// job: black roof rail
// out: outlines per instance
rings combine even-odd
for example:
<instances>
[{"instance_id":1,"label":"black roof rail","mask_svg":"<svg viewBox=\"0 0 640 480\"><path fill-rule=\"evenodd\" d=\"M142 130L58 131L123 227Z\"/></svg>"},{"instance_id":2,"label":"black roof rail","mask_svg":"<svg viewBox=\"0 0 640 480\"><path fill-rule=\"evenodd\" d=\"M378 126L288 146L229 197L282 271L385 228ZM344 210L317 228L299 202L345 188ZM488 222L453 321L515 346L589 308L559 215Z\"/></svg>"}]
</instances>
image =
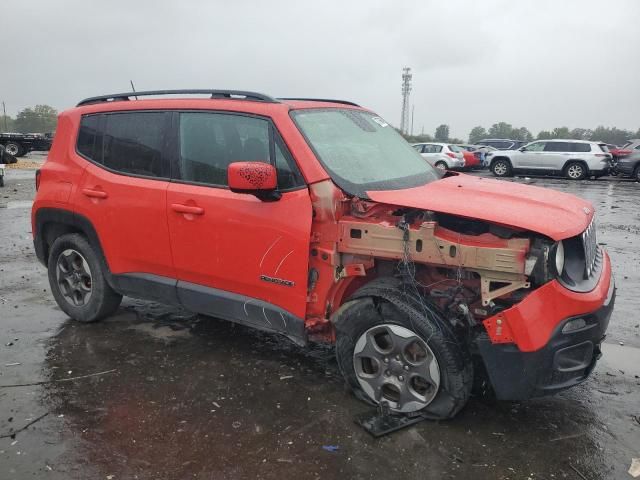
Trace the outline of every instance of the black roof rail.
<instances>
[{"instance_id":1,"label":"black roof rail","mask_svg":"<svg viewBox=\"0 0 640 480\"><path fill-rule=\"evenodd\" d=\"M295 98L290 97L286 98L278 98L278 100L289 101L287 100L303 101L322 102L331 103L335 103L359 107L361 106L351 101L343 100L332 99L312 98Z\"/></svg>"},{"instance_id":2,"label":"black roof rail","mask_svg":"<svg viewBox=\"0 0 640 480\"><path fill-rule=\"evenodd\" d=\"M196 89L180 89L178 90L164 90L144 91L120 93L90 97L79 102L76 106L80 106L105 102L114 101L128 101L132 97L149 96L195 94L204 94L211 95L211 99L218 98L223 98L249 100L270 103L280 103L276 99L264 94L254 92L237 90Z\"/></svg>"}]
</instances>

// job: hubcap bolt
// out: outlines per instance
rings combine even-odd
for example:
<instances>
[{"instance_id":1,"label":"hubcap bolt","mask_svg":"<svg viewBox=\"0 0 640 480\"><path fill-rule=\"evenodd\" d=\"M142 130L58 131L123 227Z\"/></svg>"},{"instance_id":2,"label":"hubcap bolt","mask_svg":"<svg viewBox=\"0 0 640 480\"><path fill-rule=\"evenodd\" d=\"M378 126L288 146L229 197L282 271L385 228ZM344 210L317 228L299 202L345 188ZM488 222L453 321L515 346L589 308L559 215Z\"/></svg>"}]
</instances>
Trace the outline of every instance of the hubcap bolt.
<instances>
[{"instance_id":1,"label":"hubcap bolt","mask_svg":"<svg viewBox=\"0 0 640 480\"><path fill-rule=\"evenodd\" d=\"M401 374L399 377L398 375L398 380L400 381L404 381L404 378Z\"/></svg>"},{"instance_id":2,"label":"hubcap bolt","mask_svg":"<svg viewBox=\"0 0 640 480\"><path fill-rule=\"evenodd\" d=\"M385 373L386 376L390 376L391 374L389 370L386 370Z\"/></svg>"},{"instance_id":3,"label":"hubcap bolt","mask_svg":"<svg viewBox=\"0 0 640 480\"><path fill-rule=\"evenodd\" d=\"M409 370L409 366L408 365L404 365L404 370L408 371Z\"/></svg>"},{"instance_id":4,"label":"hubcap bolt","mask_svg":"<svg viewBox=\"0 0 640 480\"><path fill-rule=\"evenodd\" d=\"M398 355L397 354L395 358L398 362L400 360L400 356Z\"/></svg>"},{"instance_id":5,"label":"hubcap bolt","mask_svg":"<svg viewBox=\"0 0 640 480\"><path fill-rule=\"evenodd\" d=\"M385 362L383 363L389 363L389 359L385 357L383 361Z\"/></svg>"}]
</instances>

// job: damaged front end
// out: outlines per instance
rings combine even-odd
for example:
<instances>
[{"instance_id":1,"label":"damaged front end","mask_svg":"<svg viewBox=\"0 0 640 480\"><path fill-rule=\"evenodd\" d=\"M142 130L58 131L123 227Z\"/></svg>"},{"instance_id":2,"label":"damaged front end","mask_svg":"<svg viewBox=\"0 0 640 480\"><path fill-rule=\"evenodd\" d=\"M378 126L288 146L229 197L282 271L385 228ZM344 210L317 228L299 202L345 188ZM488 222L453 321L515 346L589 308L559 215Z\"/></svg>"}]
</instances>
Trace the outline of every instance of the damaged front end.
<instances>
[{"instance_id":1,"label":"damaged front end","mask_svg":"<svg viewBox=\"0 0 640 480\"><path fill-rule=\"evenodd\" d=\"M564 243L527 230L449 214L414 208L406 208L344 196L327 181L311 186L314 214L309 281L307 328L310 335L331 340L334 333L329 319L333 312L358 289L375 278L398 277L441 311L469 352L482 359L499 398L518 399L545 393L547 384L540 386L540 375L524 379L525 385L515 390L507 388L524 371L531 372L533 364L514 361L518 366L506 375L502 373L500 361L514 359L496 348L518 353L542 351L553 338L560 322L578 313L597 310L603 303L602 292L591 293L582 298L567 288L574 279L567 273L588 264L590 278L600 281L596 274L609 270L606 255L584 237L589 228L579 238L582 253L576 257L574 239L569 239L570 254L566 255ZM593 329L590 347L570 352L564 362L576 367L561 380L562 388L583 380L593 367L613 303L612 298L605 313L593 315L599 326ZM539 360L550 373L556 369L553 357L559 349L553 348ZM558 301L568 302L568 309L545 303ZM567 339L563 337L557 343L567 348ZM601 329L603 314L607 320Z\"/></svg>"}]
</instances>

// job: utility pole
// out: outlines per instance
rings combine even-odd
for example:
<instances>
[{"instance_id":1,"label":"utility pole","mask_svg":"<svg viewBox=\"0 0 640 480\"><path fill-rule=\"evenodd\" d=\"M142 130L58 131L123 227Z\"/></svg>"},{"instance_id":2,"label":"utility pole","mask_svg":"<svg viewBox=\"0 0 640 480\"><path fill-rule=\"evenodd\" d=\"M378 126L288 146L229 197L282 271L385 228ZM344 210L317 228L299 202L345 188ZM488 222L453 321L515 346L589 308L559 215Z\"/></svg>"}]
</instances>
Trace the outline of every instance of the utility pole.
<instances>
[{"instance_id":1,"label":"utility pole","mask_svg":"<svg viewBox=\"0 0 640 480\"><path fill-rule=\"evenodd\" d=\"M409 101L410 97L412 76L410 67L404 67L402 77L402 95L403 99L402 106L402 113L401 120L400 129L402 133L407 134L409 129Z\"/></svg>"},{"instance_id":2,"label":"utility pole","mask_svg":"<svg viewBox=\"0 0 640 480\"><path fill-rule=\"evenodd\" d=\"M4 127L5 133L8 129L7 122L6 110L5 103L6 102L2 101L3 113L4 125Z\"/></svg>"},{"instance_id":3,"label":"utility pole","mask_svg":"<svg viewBox=\"0 0 640 480\"><path fill-rule=\"evenodd\" d=\"M411 123L411 136L413 136L414 132L414 119L415 105L412 105Z\"/></svg>"}]
</instances>

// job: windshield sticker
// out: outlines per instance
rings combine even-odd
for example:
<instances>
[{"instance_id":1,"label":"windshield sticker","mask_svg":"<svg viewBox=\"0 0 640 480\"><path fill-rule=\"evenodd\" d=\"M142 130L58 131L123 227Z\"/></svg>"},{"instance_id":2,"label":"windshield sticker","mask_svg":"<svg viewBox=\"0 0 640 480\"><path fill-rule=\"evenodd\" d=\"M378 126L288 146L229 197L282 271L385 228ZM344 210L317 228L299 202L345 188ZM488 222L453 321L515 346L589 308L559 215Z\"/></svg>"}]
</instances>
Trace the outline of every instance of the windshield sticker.
<instances>
[{"instance_id":1,"label":"windshield sticker","mask_svg":"<svg viewBox=\"0 0 640 480\"><path fill-rule=\"evenodd\" d=\"M384 127L383 128L388 126L388 123L384 121L381 117L377 116L376 117L372 117L371 119L382 127Z\"/></svg>"}]
</instances>

